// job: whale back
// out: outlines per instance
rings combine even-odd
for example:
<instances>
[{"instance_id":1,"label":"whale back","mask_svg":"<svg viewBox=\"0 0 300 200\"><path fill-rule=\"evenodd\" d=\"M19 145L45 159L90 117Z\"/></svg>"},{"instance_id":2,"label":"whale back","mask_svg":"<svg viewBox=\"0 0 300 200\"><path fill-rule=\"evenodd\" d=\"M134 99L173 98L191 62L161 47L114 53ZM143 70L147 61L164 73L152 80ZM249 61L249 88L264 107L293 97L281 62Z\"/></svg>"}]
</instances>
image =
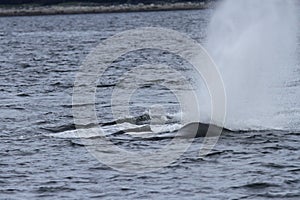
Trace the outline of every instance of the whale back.
<instances>
[{"instance_id":1,"label":"whale back","mask_svg":"<svg viewBox=\"0 0 300 200\"><path fill-rule=\"evenodd\" d=\"M221 135L219 134L225 131L229 131L229 130L221 128L221 127L215 125L202 123L198 122L193 122L188 124L187 124L180 129L179 128L177 136L180 137L186 138L201 137L207 137L205 136L211 137L215 137Z\"/></svg>"}]
</instances>

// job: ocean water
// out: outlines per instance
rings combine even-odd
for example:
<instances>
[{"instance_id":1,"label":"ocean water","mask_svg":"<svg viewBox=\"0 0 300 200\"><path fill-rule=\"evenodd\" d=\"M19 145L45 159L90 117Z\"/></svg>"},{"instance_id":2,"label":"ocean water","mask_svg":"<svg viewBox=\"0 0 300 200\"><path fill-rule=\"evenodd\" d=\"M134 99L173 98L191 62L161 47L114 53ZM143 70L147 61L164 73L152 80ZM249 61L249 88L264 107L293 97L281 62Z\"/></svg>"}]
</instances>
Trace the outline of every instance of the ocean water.
<instances>
[{"instance_id":1,"label":"ocean water","mask_svg":"<svg viewBox=\"0 0 300 200\"><path fill-rule=\"evenodd\" d=\"M291 72L282 85L276 86L277 98L283 107L273 117L279 116L284 125L279 127L261 119L263 113L259 113L259 127L256 120L253 126L250 119L246 124L235 125L235 131L222 135L217 144L209 154L204 157L199 157L199 149L204 139L196 138L184 154L168 166L149 172L137 173L121 172L102 163L86 150L85 145L93 146L94 137L88 137L82 141L75 135L72 109L72 94L76 73L89 52L105 39L119 32L141 27L163 27L179 31L206 46L207 29L213 10L183 11L100 14L17 17L0 17L0 131L1 144L0 149L0 199L127 199L272 199L300 199L300 138L300 106L298 100L300 96L300 71L299 62L285 69ZM96 98L96 107L99 124L113 121L110 103L112 91L120 75L131 69L133 65L145 63L155 64L166 63L185 74L192 74L188 63L174 55L158 51L146 49L126 55L117 60L106 72L97 85ZM130 105L131 115L138 116L148 113L151 106L156 104L163 105L171 122L165 128L170 131L178 129L176 118L180 107L174 95L166 88L154 84L142 88L134 93ZM147 139L134 139L126 135L118 135L110 137L119 147L134 151L153 151L163 147L170 140L157 138ZM108 134L117 131L113 125L107 127ZM268 124L267 128L262 124Z\"/></svg>"}]
</instances>

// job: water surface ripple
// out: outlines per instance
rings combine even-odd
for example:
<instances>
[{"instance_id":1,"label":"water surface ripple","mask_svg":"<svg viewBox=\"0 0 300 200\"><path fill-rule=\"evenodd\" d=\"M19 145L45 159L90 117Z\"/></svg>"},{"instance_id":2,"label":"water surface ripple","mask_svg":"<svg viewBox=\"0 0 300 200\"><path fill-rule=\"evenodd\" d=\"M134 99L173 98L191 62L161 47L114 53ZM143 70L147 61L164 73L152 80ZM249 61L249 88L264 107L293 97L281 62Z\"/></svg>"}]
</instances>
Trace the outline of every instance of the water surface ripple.
<instances>
[{"instance_id":1,"label":"water surface ripple","mask_svg":"<svg viewBox=\"0 0 300 200\"><path fill-rule=\"evenodd\" d=\"M203 139L198 137L185 154L169 166L151 173L139 174L129 174L116 171L102 164L89 154L79 140L69 137L63 138L46 136L49 134L74 129L72 114L72 91L76 73L81 63L92 48L102 40L118 32L138 27L153 26L172 28L186 34L200 42L204 42L206 28L212 10L185 11L107 14L69 15L59 16L9 17L0 18L0 110L0 136L1 140L0 151L0 199L117 199L191 199L300 199L300 148L299 131L252 131L231 133L223 135L212 152L202 159L198 157L199 147ZM107 70L107 80L100 80L97 93L97 112L100 122L107 122L111 120L109 96L119 71ZM141 140L132 142L121 137L117 144L129 148L156 149L167 142L164 140ZM169 106L169 112L174 113L179 109L173 96L163 88L153 88L153 95L157 95L157 100ZM143 112L147 106L152 104L150 97L146 95L143 99L136 98L138 104L131 110L138 115ZM139 53L138 62L155 62L155 56L149 58L150 52ZM172 60L175 67L185 62L167 54L161 59L167 62ZM294 90L290 93L299 91L299 70L292 81ZM120 66L126 66L133 61L119 59ZM296 104L294 111L295 116L299 116L299 109Z\"/></svg>"}]
</instances>

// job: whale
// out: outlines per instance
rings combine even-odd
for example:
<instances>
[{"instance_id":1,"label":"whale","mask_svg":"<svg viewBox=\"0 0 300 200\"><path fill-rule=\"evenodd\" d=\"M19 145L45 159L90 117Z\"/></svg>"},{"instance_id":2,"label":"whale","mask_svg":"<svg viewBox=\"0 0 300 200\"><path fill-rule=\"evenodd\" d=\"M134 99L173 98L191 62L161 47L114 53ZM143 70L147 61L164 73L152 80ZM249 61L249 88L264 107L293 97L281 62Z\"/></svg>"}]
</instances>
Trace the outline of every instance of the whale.
<instances>
[{"instance_id":1,"label":"whale","mask_svg":"<svg viewBox=\"0 0 300 200\"><path fill-rule=\"evenodd\" d=\"M224 133L229 132L233 132L232 130L210 123L205 123L199 122L195 121L197 122L191 122L184 125L180 128L172 132L171 131L172 135L171 137L184 138L188 138L209 137L217 137ZM156 137L154 133L153 133L149 124L149 123L151 119L150 114L146 113L144 114L136 117L132 117L120 119L114 121L103 123L101 125L102 127L115 125L117 124L128 123L136 125L138 125L138 127L128 128L130 129L125 129L115 132L113 135L127 134L132 135L142 135L152 137Z\"/></svg>"},{"instance_id":2,"label":"whale","mask_svg":"<svg viewBox=\"0 0 300 200\"><path fill-rule=\"evenodd\" d=\"M209 124L198 122L192 122L185 125L179 129L172 132L176 138L189 138L210 137L217 137L226 132L233 132L230 130L213 124ZM151 135L152 130L150 126L149 125L145 125L136 128L132 128L118 131L119 132L114 133L114 135L125 134L130 134L147 133Z\"/></svg>"},{"instance_id":3,"label":"whale","mask_svg":"<svg viewBox=\"0 0 300 200\"><path fill-rule=\"evenodd\" d=\"M177 131L176 137L187 138L191 138L196 137L194 138L203 137L217 137L226 132L233 132L230 130L213 124L209 124L198 122L193 122L185 125Z\"/></svg>"}]
</instances>

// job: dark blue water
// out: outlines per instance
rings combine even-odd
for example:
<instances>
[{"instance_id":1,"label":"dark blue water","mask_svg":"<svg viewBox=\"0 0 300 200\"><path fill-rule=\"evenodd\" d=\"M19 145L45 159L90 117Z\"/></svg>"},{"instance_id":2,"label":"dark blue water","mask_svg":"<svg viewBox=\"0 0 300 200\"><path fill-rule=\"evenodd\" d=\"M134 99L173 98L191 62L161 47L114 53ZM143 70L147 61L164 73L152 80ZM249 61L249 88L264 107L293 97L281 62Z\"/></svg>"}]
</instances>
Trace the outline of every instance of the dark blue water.
<instances>
[{"instance_id":1,"label":"dark blue water","mask_svg":"<svg viewBox=\"0 0 300 200\"><path fill-rule=\"evenodd\" d=\"M72 110L72 95L76 72L87 55L101 41L121 31L145 26L166 27L179 31L202 43L205 41L207 24L212 10L185 11L107 14L19 17L8 17L0 18L0 110L0 135L1 139L0 152L0 199L87 199L91 198L112 199L166 199L288 199L300 199L300 159L299 155L300 143L297 122L284 130L274 130L235 132L222 135L214 149L205 157L199 157L198 150L204 138L196 138L192 145L183 155L168 166L148 173L132 173L120 172L102 164L85 149L84 142L64 133L74 129ZM168 113L176 114L178 107L173 95L164 88L151 88L140 90L133 101L131 111L133 115L139 115L147 110L156 101L167 106ZM96 106L99 123L112 121L110 105L110 94L119 72L112 67L98 85ZM178 66L186 63L171 55L157 56L161 54L149 51L136 53L133 60L120 59L118 62L126 71L132 62L159 62L155 59ZM169 140L134 140L121 137L114 141L121 147L137 151L161 148ZM294 101L299 94L299 67L293 70L295 76L287 80L286 86ZM294 107L280 114L299 118L299 105L295 100ZM60 137L52 137L63 132ZM93 138L83 141L92 142Z\"/></svg>"}]
</instances>

